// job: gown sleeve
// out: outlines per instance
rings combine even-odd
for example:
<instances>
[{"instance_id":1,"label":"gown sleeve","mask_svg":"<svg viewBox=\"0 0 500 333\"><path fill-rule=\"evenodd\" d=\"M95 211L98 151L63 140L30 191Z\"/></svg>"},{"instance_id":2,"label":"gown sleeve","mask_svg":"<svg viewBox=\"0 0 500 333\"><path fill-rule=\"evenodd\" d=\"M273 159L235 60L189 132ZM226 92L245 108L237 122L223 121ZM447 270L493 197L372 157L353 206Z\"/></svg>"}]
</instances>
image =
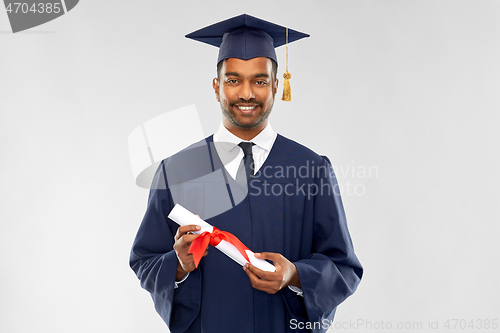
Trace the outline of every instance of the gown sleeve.
<instances>
[{"instance_id":1,"label":"gown sleeve","mask_svg":"<svg viewBox=\"0 0 500 333\"><path fill-rule=\"evenodd\" d=\"M320 323L330 323L334 316L336 307L348 297L354 293L362 277L363 269L355 254L351 238L347 226L346 218L341 199L339 190L334 172L329 160L323 156L324 172L314 180L320 191L313 197L313 247L312 252L307 258L293 262L297 268L303 294L303 298L294 294L291 290L283 290L283 297L291 315L300 319ZM323 327L311 330L315 333L327 331L323 325L319 325ZM327 191L327 183L331 190Z\"/></svg>"},{"instance_id":2,"label":"gown sleeve","mask_svg":"<svg viewBox=\"0 0 500 333\"><path fill-rule=\"evenodd\" d=\"M187 279L174 290L174 286L177 264L177 257L173 247L175 234L177 230L177 226L167 218L170 211L173 207L173 201L170 193L165 175L165 166L163 161L156 172L152 184L149 196L147 209L133 244L130 257L130 266L140 280L141 287L145 289L151 294L156 310L168 326L171 332L185 332L198 315L201 303L201 276L199 270L192 271Z\"/></svg>"}]
</instances>

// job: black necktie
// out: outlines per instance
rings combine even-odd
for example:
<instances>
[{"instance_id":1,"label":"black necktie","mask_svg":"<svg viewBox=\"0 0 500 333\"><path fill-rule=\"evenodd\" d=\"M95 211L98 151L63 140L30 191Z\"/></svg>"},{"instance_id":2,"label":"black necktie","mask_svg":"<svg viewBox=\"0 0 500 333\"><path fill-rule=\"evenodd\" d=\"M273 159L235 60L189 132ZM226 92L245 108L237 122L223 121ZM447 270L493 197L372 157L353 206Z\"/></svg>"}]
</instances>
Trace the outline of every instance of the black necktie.
<instances>
[{"instance_id":1,"label":"black necktie","mask_svg":"<svg viewBox=\"0 0 500 333\"><path fill-rule=\"evenodd\" d=\"M241 142L239 145L242 149L244 153L244 157L243 160L247 177L247 182L249 182L251 177L254 175L254 162L252 150L252 146L256 144L249 142Z\"/></svg>"}]
</instances>

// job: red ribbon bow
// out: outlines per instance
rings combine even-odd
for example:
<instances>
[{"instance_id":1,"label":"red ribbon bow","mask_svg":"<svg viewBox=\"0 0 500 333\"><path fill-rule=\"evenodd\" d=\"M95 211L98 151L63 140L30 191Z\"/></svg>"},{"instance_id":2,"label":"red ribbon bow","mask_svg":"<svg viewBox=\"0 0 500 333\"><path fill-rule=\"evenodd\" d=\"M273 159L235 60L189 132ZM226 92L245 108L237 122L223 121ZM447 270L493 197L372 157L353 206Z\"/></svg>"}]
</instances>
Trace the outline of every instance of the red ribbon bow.
<instances>
[{"instance_id":1,"label":"red ribbon bow","mask_svg":"<svg viewBox=\"0 0 500 333\"><path fill-rule=\"evenodd\" d=\"M250 262L250 260L245 250L249 249L238 239L238 238L229 232L221 231L214 226L212 233L206 231L199 235L191 244L189 249L189 253L192 253L194 260L196 269L203 255L207 248L209 243L214 247L218 245L222 240L224 240L234 245L247 261Z\"/></svg>"}]
</instances>

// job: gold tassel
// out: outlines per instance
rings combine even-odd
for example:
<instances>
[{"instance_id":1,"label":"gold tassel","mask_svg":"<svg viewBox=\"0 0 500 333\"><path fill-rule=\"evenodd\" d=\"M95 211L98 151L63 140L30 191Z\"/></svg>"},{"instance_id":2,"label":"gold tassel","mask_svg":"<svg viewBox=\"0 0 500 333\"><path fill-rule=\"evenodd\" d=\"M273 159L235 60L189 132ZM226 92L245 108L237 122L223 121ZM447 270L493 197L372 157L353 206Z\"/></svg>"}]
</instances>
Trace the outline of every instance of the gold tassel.
<instances>
[{"instance_id":1,"label":"gold tassel","mask_svg":"<svg viewBox=\"0 0 500 333\"><path fill-rule=\"evenodd\" d=\"M291 89L289 79L291 78L291 74L287 71L283 74L284 80L283 91L283 95L282 100L285 101L291 101Z\"/></svg>"},{"instance_id":2,"label":"gold tassel","mask_svg":"<svg viewBox=\"0 0 500 333\"><path fill-rule=\"evenodd\" d=\"M285 101L291 101L291 88L289 80L290 80L291 76L291 75L288 71L288 28L286 28L286 71L283 75L284 80L283 89L283 93L282 100Z\"/></svg>"}]
</instances>

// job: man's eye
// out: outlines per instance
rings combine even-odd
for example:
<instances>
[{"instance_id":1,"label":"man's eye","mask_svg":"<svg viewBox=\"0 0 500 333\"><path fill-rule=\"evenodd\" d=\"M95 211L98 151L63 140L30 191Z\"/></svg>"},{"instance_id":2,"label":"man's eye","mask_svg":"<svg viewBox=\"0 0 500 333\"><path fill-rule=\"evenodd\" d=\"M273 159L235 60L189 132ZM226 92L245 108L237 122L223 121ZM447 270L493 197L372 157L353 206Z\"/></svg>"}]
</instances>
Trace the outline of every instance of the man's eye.
<instances>
[{"instance_id":1,"label":"man's eye","mask_svg":"<svg viewBox=\"0 0 500 333\"><path fill-rule=\"evenodd\" d=\"M256 81L256 84L259 85L266 85L267 83L267 81Z\"/></svg>"},{"instance_id":2,"label":"man's eye","mask_svg":"<svg viewBox=\"0 0 500 333\"><path fill-rule=\"evenodd\" d=\"M236 84L239 82L237 80L233 79L228 79L226 82L229 84Z\"/></svg>"}]
</instances>

